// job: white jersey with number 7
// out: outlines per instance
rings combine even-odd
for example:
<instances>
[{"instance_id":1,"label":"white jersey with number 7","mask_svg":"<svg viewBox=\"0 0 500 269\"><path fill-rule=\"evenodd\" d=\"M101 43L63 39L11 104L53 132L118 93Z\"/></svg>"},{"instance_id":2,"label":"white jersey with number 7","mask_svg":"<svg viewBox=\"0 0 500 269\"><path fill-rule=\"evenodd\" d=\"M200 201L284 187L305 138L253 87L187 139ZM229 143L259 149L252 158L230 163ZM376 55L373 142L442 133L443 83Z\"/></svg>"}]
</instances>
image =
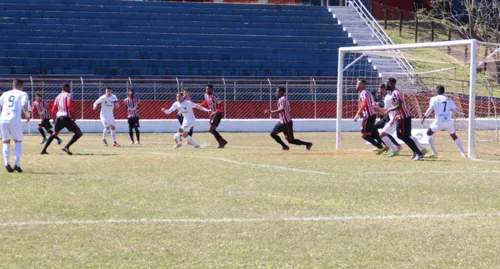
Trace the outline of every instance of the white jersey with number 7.
<instances>
[{"instance_id":1,"label":"white jersey with number 7","mask_svg":"<svg viewBox=\"0 0 500 269\"><path fill-rule=\"evenodd\" d=\"M438 95L432 98L431 98L429 107L425 114L426 117L430 116L431 113L434 112L436 121L446 121L451 120L454 113L456 113L457 109L455 102L448 97L443 95Z\"/></svg>"}]
</instances>

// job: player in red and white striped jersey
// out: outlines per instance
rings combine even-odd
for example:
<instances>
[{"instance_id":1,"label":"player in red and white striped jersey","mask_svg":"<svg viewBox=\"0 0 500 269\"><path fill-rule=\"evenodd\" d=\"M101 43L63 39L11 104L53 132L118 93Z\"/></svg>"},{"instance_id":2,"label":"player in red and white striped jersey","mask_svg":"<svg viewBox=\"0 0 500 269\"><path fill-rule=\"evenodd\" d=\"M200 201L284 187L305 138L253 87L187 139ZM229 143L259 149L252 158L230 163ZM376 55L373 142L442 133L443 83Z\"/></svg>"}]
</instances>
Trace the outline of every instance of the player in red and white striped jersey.
<instances>
[{"instance_id":1,"label":"player in red and white striped jersey","mask_svg":"<svg viewBox=\"0 0 500 269\"><path fill-rule=\"evenodd\" d=\"M206 92L204 96L204 101L199 105L208 107L208 109L212 111L210 115L210 127L209 131L213 134L219 145L219 148L224 148L228 142L224 139L216 129L219 125L223 115L222 114L223 106L222 102L217 95L213 94L213 85L206 85Z\"/></svg>"},{"instance_id":2,"label":"player in red and white striped jersey","mask_svg":"<svg viewBox=\"0 0 500 269\"><path fill-rule=\"evenodd\" d=\"M293 121L292 119L290 105L285 95L286 93L286 89L282 87L277 89L275 94L278 99L278 110L266 110L264 114L278 114L280 119L273 129L273 130L270 134L273 139L282 146L282 150L289 150L289 148L282 140L278 135L280 132L284 132L285 137L290 144L301 145L305 145L308 152L313 144L310 142L305 142L298 139L294 138L293 127Z\"/></svg>"},{"instance_id":3,"label":"player in red and white striped jersey","mask_svg":"<svg viewBox=\"0 0 500 269\"><path fill-rule=\"evenodd\" d=\"M71 145L75 143L82 135L82 133L80 129L72 118L71 88L69 84L65 84L63 87L63 91L57 96L54 102L52 109L52 115L57 117L54 118L55 126L55 132L50 136L43 149L41 154L48 154L47 149L53 140L57 137L61 130L65 128L69 131L74 133L72 138L62 150L66 152L68 155L72 155L72 153L69 149Z\"/></svg>"},{"instance_id":4,"label":"player in red and white striped jersey","mask_svg":"<svg viewBox=\"0 0 500 269\"><path fill-rule=\"evenodd\" d=\"M44 129L51 135L53 134L51 122L50 124L50 115L49 102L45 101L42 100L42 95L38 92L35 97L35 101L33 103L32 109L33 115L36 110L41 120L42 121L38 125L38 129L42 137L42 141L41 144L43 144L48 141L47 140L44 130ZM58 144L62 144L62 140L60 138L56 137Z\"/></svg>"},{"instance_id":5,"label":"player in red and white striped jersey","mask_svg":"<svg viewBox=\"0 0 500 269\"><path fill-rule=\"evenodd\" d=\"M139 118L139 112L140 100L135 95L135 91L134 89L130 89L128 93L128 97L124 100L125 107L127 108L128 123L129 129L129 135L131 140L131 144L134 144L134 140L133 131L135 129L137 141L136 144L140 144L140 134L139 127L140 129Z\"/></svg>"},{"instance_id":6,"label":"player in red and white striped jersey","mask_svg":"<svg viewBox=\"0 0 500 269\"><path fill-rule=\"evenodd\" d=\"M358 79L357 84L357 89L359 93L359 99L361 103L360 107L355 116L354 121L357 121L359 117L363 116L362 126L361 128L362 138L370 143L378 148L377 153L379 155L388 150L388 148L383 146L382 141L379 135L378 131L375 130L376 112L374 105L375 101L373 95L367 91L366 86L366 81L363 79Z\"/></svg>"},{"instance_id":7,"label":"player in red and white striped jersey","mask_svg":"<svg viewBox=\"0 0 500 269\"><path fill-rule=\"evenodd\" d=\"M414 140L411 136L412 125L412 116L406 104L406 101L404 95L400 90L396 88L397 81L393 78L389 78L386 83L387 90L392 91L392 95L394 106L386 111L386 114L388 114L392 111L396 111L396 117L398 117L397 126L397 137L406 143L409 148L413 151L414 155L411 159L417 161L422 159L424 154L417 145Z\"/></svg>"}]
</instances>

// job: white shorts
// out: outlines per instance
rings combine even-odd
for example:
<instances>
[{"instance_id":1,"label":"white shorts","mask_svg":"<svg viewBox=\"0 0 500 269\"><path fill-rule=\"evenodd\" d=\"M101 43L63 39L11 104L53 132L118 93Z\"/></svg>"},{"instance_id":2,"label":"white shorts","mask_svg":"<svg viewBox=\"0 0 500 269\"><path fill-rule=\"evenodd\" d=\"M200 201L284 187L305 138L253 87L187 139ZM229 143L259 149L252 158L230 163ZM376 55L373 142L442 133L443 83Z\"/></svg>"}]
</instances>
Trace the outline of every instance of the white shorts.
<instances>
[{"instance_id":1,"label":"white shorts","mask_svg":"<svg viewBox=\"0 0 500 269\"><path fill-rule=\"evenodd\" d=\"M395 123L391 126L390 122L389 122L385 124L383 130L382 128L382 132L392 135L396 132L396 123Z\"/></svg>"},{"instance_id":2,"label":"white shorts","mask_svg":"<svg viewBox=\"0 0 500 269\"><path fill-rule=\"evenodd\" d=\"M115 120L113 116L106 116L102 115L101 114L100 119L104 127L109 127L111 125L115 126Z\"/></svg>"},{"instance_id":3,"label":"white shorts","mask_svg":"<svg viewBox=\"0 0 500 269\"><path fill-rule=\"evenodd\" d=\"M21 124L2 123L0 126L3 141L9 140L22 141L23 139L23 129Z\"/></svg>"},{"instance_id":4,"label":"white shorts","mask_svg":"<svg viewBox=\"0 0 500 269\"><path fill-rule=\"evenodd\" d=\"M185 132L189 132L189 131L193 126L195 121L193 120L188 120L185 118L184 118L181 128Z\"/></svg>"},{"instance_id":5,"label":"white shorts","mask_svg":"<svg viewBox=\"0 0 500 269\"><path fill-rule=\"evenodd\" d=\"M451 134L455 133L456 130L455 129L454 120L440 121L435 120L430 126L430 128L433 132L442 131L448 131L449 134Z\"/></svg>"}]
</instances>

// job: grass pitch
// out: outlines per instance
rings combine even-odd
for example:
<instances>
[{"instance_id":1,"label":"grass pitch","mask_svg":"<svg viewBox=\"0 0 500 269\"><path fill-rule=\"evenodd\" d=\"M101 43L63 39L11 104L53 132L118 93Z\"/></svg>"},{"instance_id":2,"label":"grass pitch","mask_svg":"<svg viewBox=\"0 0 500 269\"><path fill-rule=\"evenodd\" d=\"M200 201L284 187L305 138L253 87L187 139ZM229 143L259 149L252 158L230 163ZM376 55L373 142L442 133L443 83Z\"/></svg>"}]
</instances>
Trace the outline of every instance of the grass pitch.
<instances>
[{"instance_id":1,"label":"grass pitch","mask_svg":"<svg viewBox=\"0 0 500 269\"><path fill-rule=\"evenodd\" d=\"M305 152L303 147L294 147L288 152L279 152L279 146L266 134L222 134L230 142L225 150L216 149L212 137L205 133L197 133L194 138L201 143L211 142L210 146L197 150L185 147L173 151L171 134L142 134L142 145L127 145L127 134L120 135L121 148L103 147L99 135L87 134L72 147L75 156L66 156L55 143L49 148L50 156L40 156L39 136L25 136L22 174L9 174L0 170L0 267L45 267L106 268L129 267L197 268L217 267L282 268L468 268L498 268L500 264L500 171L498 163L476 162L463 159L449 137L439 134L436 139L441 158L410 163L408 151L393 159L375 156L356 133L345 133L344 151L334 152L334 133L296 133L297 138L314 142L313 152Z\"/></svg>"}]
</instances>

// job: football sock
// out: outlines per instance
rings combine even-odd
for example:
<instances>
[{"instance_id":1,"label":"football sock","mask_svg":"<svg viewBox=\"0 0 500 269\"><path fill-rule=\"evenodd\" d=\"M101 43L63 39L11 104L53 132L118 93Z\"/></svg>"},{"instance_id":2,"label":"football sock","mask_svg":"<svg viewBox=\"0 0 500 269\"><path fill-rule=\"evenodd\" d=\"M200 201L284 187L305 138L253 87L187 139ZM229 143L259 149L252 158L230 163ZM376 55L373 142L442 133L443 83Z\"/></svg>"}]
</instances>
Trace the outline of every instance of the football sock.
<instances>
[{"instance_id":1,"label":"football sock","mask_svg":"<svg viewBox=\"0 0 500 269\"><path fill-rule=\"evenodd\" d=\"M108 129L107 131L106 127L103 131L103 139L106 139Z\"/></svg>"},{"instance_id":2,"label":"football sock","mask_svg":"<svg viewBox=\"0 0 500 269\"><path fill-rule=\"evenodd\" d=\"M284 148L287 148L288 147L277 134L273 132L273 133L270 134L272 138Z\"/></svg>"},{"instance_id":3,"label":"football sock","mask_svg":"<svg viewBox=\"0 0 500 269\"><path fill-rule=\"evenodd\" d=\"M20 167L20 161L22 153L22 142L17 142L19 143L15 143L15 165L19 167Z\"/></svg>"},{"instance_id":4,"label":"football sock","mask_svg":"<svg viewBox=\"0 0 500 269\"><path fill-rule=\"evenodd\" d=\"M66 146L66 148L70 149L68 148L77 141L82 135L83 134L79 131L80 132L75 133L71 139ZM49 141L47 142L51 141L49 137Z\"/></svg>"},{"instance_id":5,"label":"football sock","mask_svg":"<svg viewBox=\"0 0 500 269\"><path fill-rule=\"evenodd\" d=\"M465 155L465 153L462 142L458 137L455 141L455 143L458 147L461 153L461 154Z\"/></svg>"},{"instance_id":6,"label":"football sock","mask_svg":"<svg viewBox=\"0 0 500 269\"><path fill-rule=\"evenodd\" d=\"M140 132L138 128L136 126L135 129L137 140L139 143L140 139ZM133 142L133 139L132 140Z\"/></svg>"},{"instance_id":7,"label":"football sock","mask_svg":"<svg viewBox=\"0 0 500 269\"><path fill-rule=\"evenodd\" d=\"M53 136L52 134L48 139L44 146L43 151L46 151L48 147L52 142L55 138L54 134Z\"/></svg>"},{"instance_id":8,"label":"football sock","mask_svg":"<svg viewBox=\"0 0 500 269\"><path fill-rule=\"evenodd\" d=\"M129 128L129 136L131 141L133 142L134 141L133 130L132 128Z\"/></svg>"},{"instance_id":9,"label":"football sock","mask_svg":"<svg viewBox=\"0 0 500 269\"><path fill-rule=\"evenodd\" d=\"M416 137L412 136L410 137L414 142L416 146L417 146L420 151L421 151L425 148L423 146Z\"/></svg>"},{"instance_id":10,"label":"football sock","mask_svg":"<svg viewBox=\"0 0 500 269\"><path fill-rule=\"evenodd\" d=\"M112 138L114 143L117 143L116 136L116 130L111 130L111 132Z\"/></svg>"},{"instance_id":11,"label":"football sock","mask_svg":"<svg viewBox=\"0 0 500 269\"><path fill-rule=\"evenodd\" d=\"M287 141L291 144L298 145L308 145L309 143L310 142L305 142L298 139L294 139L290 141Z\"/></svg>"},{"instance_id":12,"label":"football sock","mask_svg":"<svg viewBox=\"0 0 500 269\"><path fill-rule=\"evenodd\" d=\"M43 138L46 138L45 132L44 132L43 128L38 128L38 129L40 133Z\"/></svg>"},{"instance_id":13,"label":"football sock","mask_svg":"<svg viewBox=\"0 0 500 269\"><path fill-rule=\"evenodd\" d=\"M9 160L10 152L10 144L4 143L3 142L3 147L2 151L3 153L5 166L9 165L10 164Z\"/></svg>"},{"instance_id":14,"label":"football sock","mask_svg":"<svg viewBox=\"0 0 500 269\"><path fill-rule=\"evenodd\" d=\"M381 138L388 147L393 151L397 151L397 148L396 147L392 142L388 136L385 136Z\"/></svg>"},{"instance_id":15,"label":"football sock","mask_svg":"<svg viewBox=\"0 0 500 269\"><path fill-rule=\"evenodd\" d=\"M429 136L428 142L429 140L429 146L431 147L432 153L432 154L436 155L437 153L437 151L435 147L435 141L434 136Z\"/></svg>"},{"instance_id":16,"label":"football sock","mask_svg":"<svg viewBox=\"0 0 500 269\"><path fill-rule=\"evenodd\" d=\"M195 146L199 146L199 144L195 141L194 140L191 136L188 136L187 139L191 144Z\"/></svg>"}]
</instances>

